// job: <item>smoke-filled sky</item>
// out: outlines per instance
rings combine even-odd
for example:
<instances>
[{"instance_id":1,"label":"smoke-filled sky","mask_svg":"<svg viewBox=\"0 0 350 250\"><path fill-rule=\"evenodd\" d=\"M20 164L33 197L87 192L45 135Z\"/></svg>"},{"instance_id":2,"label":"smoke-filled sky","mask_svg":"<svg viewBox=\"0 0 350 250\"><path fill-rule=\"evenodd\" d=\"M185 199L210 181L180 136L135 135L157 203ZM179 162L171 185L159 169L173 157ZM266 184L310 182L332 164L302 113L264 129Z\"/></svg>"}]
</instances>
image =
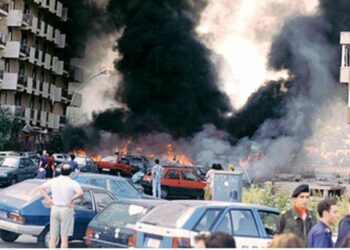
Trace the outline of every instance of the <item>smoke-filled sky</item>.
<instances>
[{"instance_id":1,"label":"smoke-filled sky","mask_svg":"<svg viewBox=\"0 0 350 250\"><path fill-rule=\"evenodd\" d=\"M84 41L88 48L97 48L94 55L88 55L84 60L90 60L85 64L91 75L102 66L114 68L113 78L92 81L83 92L85 98L92 94L101 96L82 108L90 115L94 111L92 124L94 128L121 136L143 138L145 144L153 144L158 140L175 144L199 164L209 164L214 160L243 165L248 161L255 176L263 176L267 169L274 169L285 166L309 164L348 164L344 151L350 141L343 136L349 131L346 121L346 87L338 83L340 56L339 31L350 30L350 1L315 0L295 1L271 0L267 1L251 0L210 0L206 1L178 0L161 1L157 0L142 1L138 0L115 1L78 1L74 4L81 4L84 16L91 17L91 13L99 14L83 24L76 23L85 26L87 33L78 34L74 41ZM336 127L338 132L328 133ZM114 57L114 66L110 61Z\"/></svg>"}]
</instances>

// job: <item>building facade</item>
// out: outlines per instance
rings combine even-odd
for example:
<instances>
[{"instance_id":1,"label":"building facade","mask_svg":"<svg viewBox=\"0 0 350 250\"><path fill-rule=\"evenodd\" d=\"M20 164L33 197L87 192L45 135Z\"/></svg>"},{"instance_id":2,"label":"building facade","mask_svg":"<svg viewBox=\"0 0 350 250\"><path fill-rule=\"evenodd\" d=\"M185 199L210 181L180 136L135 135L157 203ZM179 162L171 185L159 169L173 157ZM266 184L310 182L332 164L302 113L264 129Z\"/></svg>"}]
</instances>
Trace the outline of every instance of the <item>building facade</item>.
<instances>
[{"instance_id":1,"label":"building facade","mask_svg":"<svg viewBox=\"0 0 350 250\"><path fill-rule=\"evenodd\" d=\"M349 124L350 122L350 32L341 32L340 39L340 43L342 47L341 61L340 74L340 82L348 84L348 104L347 119Z\"/></svg>"},{"instance_id":2,"label":"building facade","mask_svg":"<svg viewBox=\"0 0 350 250\"><path fill-rule=\"evenodd\" d=\"M70 56L68 52L69 40L65 32L66 23L68 19L68 10L65 6L65 0L0 0L0 104L2 110L21 119L39 133L46 133L50 131L58 131L65 127L67 110L69 106L81 106L81 96L78 97L74 104L70 104L73 93L69 93L69 85L74 83L83 81L83 73L79 68L70 66Z\"/></svg>"}]
</instances>

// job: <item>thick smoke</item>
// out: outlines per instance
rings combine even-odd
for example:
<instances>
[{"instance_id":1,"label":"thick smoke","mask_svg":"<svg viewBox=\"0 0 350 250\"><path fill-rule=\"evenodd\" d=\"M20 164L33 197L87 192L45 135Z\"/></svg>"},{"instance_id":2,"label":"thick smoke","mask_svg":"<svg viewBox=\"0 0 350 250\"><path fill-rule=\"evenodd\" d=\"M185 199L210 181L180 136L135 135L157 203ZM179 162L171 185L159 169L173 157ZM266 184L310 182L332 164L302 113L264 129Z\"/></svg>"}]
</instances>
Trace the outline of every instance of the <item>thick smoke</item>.
<instances>
[{"instance_id":1,"label":"thick smoke","mask_svg":"<svg viewBox=\"0 0 350 250\"><path fill-rule=\"evenodd\" d=\"M95 127L123 134L139 134L153 132L167 132L175 136L188 136L200 130L204 124L211 123L222 129L224 124L223 117L231 110L227 96L218 89L216 73L209 59L209 50L198 41L194 34L194 30L197 24L197 5L192 5L185 0L177 1L153 1L110 1L109 10L114 16L116 25L124 28L123 34L117 41L116 48L123 58L116 62L115 66L122 76L116 96L117 100L127 106L126 110L115 110L115 118L121 116L124 120L117 120L113 123L107 123L108 117L103 113L96 116L94 123ZM123 131L119 130L121 126L114 123L123 123Z\"/></svg>"}]
</instances>

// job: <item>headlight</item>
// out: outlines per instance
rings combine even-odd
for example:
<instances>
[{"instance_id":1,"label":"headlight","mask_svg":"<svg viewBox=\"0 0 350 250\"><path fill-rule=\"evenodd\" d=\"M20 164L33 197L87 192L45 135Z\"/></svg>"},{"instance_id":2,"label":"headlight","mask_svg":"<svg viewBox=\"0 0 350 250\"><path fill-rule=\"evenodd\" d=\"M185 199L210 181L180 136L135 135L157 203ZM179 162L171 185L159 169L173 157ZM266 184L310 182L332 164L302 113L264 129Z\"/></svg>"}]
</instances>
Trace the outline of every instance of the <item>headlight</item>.
<instances>
[{"instance_id":1,"label":"headlight","mask_svg":"<svg viewBox=\"0 0 350 250\"><path fill-rule=\"evenodd\" d=\"M16 213L12 212L10 214L10 219L18 223L24 224L25 220L24 217Z\"/></svg>"}]
</instances>

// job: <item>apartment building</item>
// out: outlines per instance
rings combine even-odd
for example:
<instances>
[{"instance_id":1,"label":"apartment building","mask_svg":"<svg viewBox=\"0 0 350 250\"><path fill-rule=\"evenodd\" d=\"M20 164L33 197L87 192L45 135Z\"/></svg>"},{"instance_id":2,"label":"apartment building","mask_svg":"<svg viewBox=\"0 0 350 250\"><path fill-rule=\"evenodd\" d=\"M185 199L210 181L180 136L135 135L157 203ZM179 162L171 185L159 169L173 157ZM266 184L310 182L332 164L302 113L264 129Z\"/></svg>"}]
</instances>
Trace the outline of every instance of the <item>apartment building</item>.
<instances>
[{"instance_id":1,"label":"apartment building","mask_svg":"<svg viewBox=\"0 0 350 250\"><path fill-rule=\"evenodd\" d=\"M81 106L81 96L76 93L75 103L71 103L72 92L68 93L69 85L84 81L82 70L69 64L71 59L67 49L70 39L66 37L64 25L68 20L68 10L65 6L65 0L0 0L0 105L3 110L19 118L38 131L58 131L65 127L67 110L68 106Z\"/></svg>"},{"instance_id":2,"label":"apartment building","mask_svg":"<svg viewBox=\"0 0 350 250\"><path fill-rule=\"evenodd\" d=\"M340 74L340 82L348 84L348 110L347 115L348 119L347 119L349 124L350 122L350 32L341 32L340 39L340 43L342 47L341 61Z\"/></svg>"}]
</instances>

